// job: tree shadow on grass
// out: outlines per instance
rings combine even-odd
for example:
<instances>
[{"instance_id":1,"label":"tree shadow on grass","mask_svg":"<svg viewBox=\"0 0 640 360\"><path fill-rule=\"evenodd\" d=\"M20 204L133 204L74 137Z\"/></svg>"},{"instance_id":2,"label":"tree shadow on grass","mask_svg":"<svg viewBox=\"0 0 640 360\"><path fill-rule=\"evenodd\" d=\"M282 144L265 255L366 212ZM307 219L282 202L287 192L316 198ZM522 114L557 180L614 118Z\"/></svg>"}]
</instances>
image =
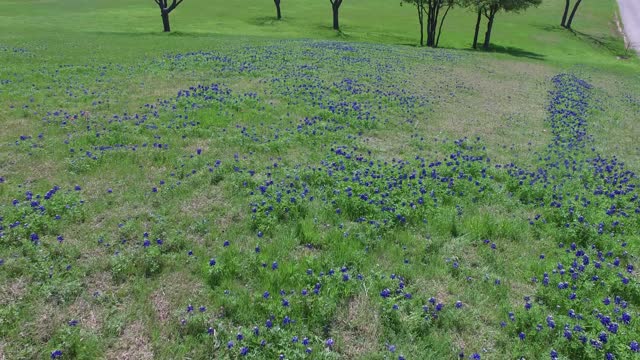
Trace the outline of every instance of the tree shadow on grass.
<instances>
[{"instance_id":1,"label":"tree shadow on grass","mask_svg":"<svg viewBox=\"0 0 640 360\"><path fill-rule=\"evenodd\" d=\"M619 37L607 34L591 34L572 29L567 29L558 25L537 25L536 27L544 31L558 33L573 35L580 41L605 50L614 56L629 56L621 44Z\"/></svg>"},{"instance_id":2,"label":"tree shadow on grass","mask_svg":"<svg viewBox=\"0 0 640 360\"><path fill-rule=\"evenodd\" d=\"M545 61L545 55L529 51L516 47L508 46L492 45L488 51L485 52L490 53L495 53L504 54L516 57L533 59L534 60ZM462 49L468 51L473 51L475 52L480 50L468 49Z\"/></svg>"},{"instance_id":3,"label":"tree shadow on grass","mask_svg":"<svg viewBox=\"0 0 640 360\"><path fill-rule=\"evenodd\" d=\"M285 22L285 18L278 20L276 16L274 15L272 16L261 16L252 18L248 20L247 21L248 24L256 26L260 26L277 25L277 24Z\"/></svg>"},{"instance_id":4,"label":"tree shadow on grass","mask_svg":"<svg viewBox=\"0 0 640 360\"><path fill-rule=\"evenodd\" d=\"M213 32L194 32L174 31L167 33L160 30L158 31L121 31L91 31L86 33L97 35L128 36L126 37L135 36L140 36L138 37L147 36L170 37L182 37L203 38L221 35Z\"/></svg>"},{"instance_id":5,"label":"tree shadow on grass","mask_svg":"<svg viewBox=\"0 0 640 360\"><path fill-rule=\"evenodd\" d=\"M594 35L574 30L570 30L571 34L572 33L580 40L588 42L597 47L604 49L614 56L624 55L624 47L618 46L620 42L618 38L610 35Z\"/></svg>"}]
</instances>

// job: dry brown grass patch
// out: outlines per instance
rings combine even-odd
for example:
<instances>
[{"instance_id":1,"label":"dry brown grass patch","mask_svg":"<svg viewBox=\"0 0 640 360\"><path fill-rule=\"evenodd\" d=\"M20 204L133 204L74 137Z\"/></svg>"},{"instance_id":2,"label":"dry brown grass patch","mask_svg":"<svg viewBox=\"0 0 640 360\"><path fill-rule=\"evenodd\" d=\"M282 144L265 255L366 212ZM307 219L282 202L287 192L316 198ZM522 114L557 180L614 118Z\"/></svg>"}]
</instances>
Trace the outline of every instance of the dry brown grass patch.
<instances>
[{"instance_id":1,"label":"dry brown grass patch","mask_svg":"<svg viewBox=\"0 0 640 360\"><path fill-rule=\"evenodd\" d=\"M0 306L6 305L20 301L23 298L27 291L27 287L28 283L24 278L18 278L11 282L0 285Z\"/></svg>"},{"instance_id":2,"label":"dry brown grass patch","mask_svg":"<svg viewBox=\"0 0 640 360\"><path fill-rule=\"evenodd\" d=\"M112 293L117 290L118 286L116 286L113 282L111 274L108 272L98 272L91 275L86 279L85 283L87 290L89 296L99 295L101 296Z\"/></svg>"},{"instance_id":3,"label":"dry brown grass patch","mask_svg":"<svg viewBox=\"0 0 640 360\"><path fill-rule=\"evenodd\" d=\"M196 193L191 197L182 203L180 210L183 215L193 218L197 218L209 213L216 207L224 204L225 200L223 194L223 190L217 186L210 186L212 187L207 187Z\"/></svg>"},{"instance_id":4,"label":"dry brown grass patch","mask_svg":"<svg viewBox=\"0 0 640 360\"><path fill-rule=\"evenodd\" d=\"M156 318L162 325L170 320L173 312L187 305L185 302L192 301L195 307L199 304L196 299L203 299L204 289L203 284L199 281L190 277L187 273L174 272L165 276L160 282L161 286L150 295L150 301L153 306ZM202 305L206 305L203 300Z\"/></svg>"},{"instance_id":5,"label":"dry brown grass patch","mask_svg":"<svg viewBox=\"0 0 640 360\"><path fill-rule=\"evenodd\" d=\"M69 308L69 318L72 319L78 320L81 326L90 330L94 332L98 332L101 328L103 323L102 314L98 307L93 304L89 302L84 298L78 298Z\"/></svg>"},{"instance_id":6,"label":"dry brown grass patch","mask_svg":"<svg viewBox=\"0 0 640 360\"><path fill-rule=\"evenodd\" d=\"M137 360L149 360L154 358L154 354L150 342L151 342L144 326L140 321L135 321L127 326L120 337L116 342L117 346L107 353L107 359L120 360L126 359Z\"/></svg>"},{"instance_id":7,"label":"dry brown grass patch","mask_svg":"<svg viewBox=\"0 0 640 360\"><path fill-rule=\"evenodd\" d=\"M336 333L337 337L342 340L338 350L348 359L361 358L374 351L378 348L378 341L382 334L380 317L374 306L365 295L361 294L351 299L347 307L343 308L342 313L337 315Z\"/></svg>"},{"instance_id":8,"label":"dry brown grass patch","mask_svg":"<svg viewBox=\"0 0 640 360\"><path fill-rule=\"evenodd\" d=\"M32 334L32 339L36 340L42 343L46 343L54 332L64 320L62 312L52 304L45 304L39 308L43 310L36 316L34 321L25 324L23 328L23 334L28 333Z\"/></svg>"},{"instance_id":9,"label":"dry brown grass patch","mask_svg":"<svg viewBox=\"0 0 640 360\"><path fill-rule=\"evenodd\" d=\"M440 99L432 105L434 110L425 121L419 121L419 131L428 139L433 137L455 139L465 137L471 138L480 137L497 160L507 159L518 153L526 155L531 152L529 148L540 149L547 145L550 135L545 126L548 79L554 74L553 69L545 65L518 62L505 60L486 62L480 60L472 66L447 66L441 73L418 68L415 74L423 74L410 79L410 86L415 92L432 98L436 96ZM436 88L438 94L430 94ZM505 149L495 145L507 145ZM508 148L513 144L513 152Z\"/></svg>"}]
</instances>

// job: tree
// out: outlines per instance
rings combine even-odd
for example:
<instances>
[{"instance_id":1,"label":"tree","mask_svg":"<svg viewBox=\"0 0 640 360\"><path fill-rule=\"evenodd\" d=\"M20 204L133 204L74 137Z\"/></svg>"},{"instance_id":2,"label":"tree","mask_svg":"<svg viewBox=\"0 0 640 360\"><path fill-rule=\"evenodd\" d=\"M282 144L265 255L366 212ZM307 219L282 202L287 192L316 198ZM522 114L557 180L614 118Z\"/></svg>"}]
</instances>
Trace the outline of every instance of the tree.
<instances>
[{"instance_id":1,"label":"tree","mask_svg":"<svg viewBox=\"0 0 640 360\"><path fill-rule=\"evenodd\" d=\"M478 38L481 20L483 15L488 21L483 46L484 50L489 50L495 17L501 10L507 12L517 12L525 10L530 7L539 5L543 0L466 0L462 3L467 6L473 6L478 15L477 18L474 38L473 47L477 49Z\"/></svg>"},{"instance_id":2,"label":"tree","mask_svg":"<svg viewBox=\"0 0 640 360\"><path fill-rule=\"evenodd\" d=\"M477 49L477 46L479 33L482 17L482 15L483 11L481 7L478 7L477 12L477 18L476 22L475 31L473 42L473 49Z\"/></svg>"},{"instance_id":3,"label":"tree","mask_svg":"<svg viewBox=\"0 0 640 360\"><path fill-rule=\"evenodd\" d=\"M492 33L494 21L496 14L502 9L503 5L503 1L499 0L490 1L484 6L482 11L484 15L488 20L483 47L483 49L488 50L490 45L490 40Z\"/></svg>"},{"instance_id":4,"label":"tree","mask_svg":"<svg viewBox=\"0 0 640 360\"><path fill-rule=\"evenodd\" d=\"M280 4L281 0L274 0L275 6L276 6L277 14L277 19L280 20L282 18Z\"/></svg>"},{"instance_id":5,"label":"tree","mask_svg":"<svg viewBox=\"0 0 640 360\"><path fill-rule=\"evenodd\" d=\"M574 5L574 6L569 16L570 3L571 0L565 0L565 7L562 19L561 26L565 27L567 29L571 29L572 23L576 13L582 1L583 0L577 0ZM568 14L569 15L568 20L567 18Z\"/></svg>"},{"instance_id":6,"label":"tree","mask_svg":"<svg viewBox=\"0 0 640 360\"><path fill-rule=\"evenodd\" d=\"M565 0L565 6L562 19L561 21L561 25L562 27L566 27L566 22L568 14L570 8L570 4L571 0Z\"/></svg>"},{"instance_id":7,"label":"tree","mask_svg":"<svg viewBox=\"0 0 640 360\"><path fill-rule=\"evenodd\" d=\"M171 4L169 6L169 0L154 0L158 5L160 9L163 24L164 32L170 32L171 30L170 28L169 15L175 8L183 2L183 0L171 0Z\"/></svg>"},{"instance_id":8,"label":"tree","mask_svg":"<svg viewBox=\"0 0 640 360\"><path fill-rule=\"evenodd\" d=\"M403 1L400 3L401 7L403 2L410 3L416 6L418 17L420 36L420 47L424 46L424 4L425 0L401 0Z\"/></svg>"},{"instance_id":9,"label":"tree","mask_svg":"<svg viewBox=\"0 0 640 360\"><path fill-rule=\"evenodd\" d=\"M332 6L333 18L333 29L336 30L340 30L339 25L339 9L343 2L343 0L329 0Z\"/></svg>"},{"instance_id":10,"label":"tree","mask_svg":"<svg viewBox=\"0 0 640 360\"><path fill-rule=\"evenodd\" d=\"M480 29L481 22L486 2L485 0L461 0L460 5L464 7L471 7L477 15L474 36L472 48L477 50L477 46Z\"/></svg>"},{"instance_id":11,"label":"tree","mask_svg":"<svg viewBox=\"0 0 640 360\"><path fill-rule=\"evenodd\" d=\"M424 34L425 16L426 14L427 42L427 46L432 47L438 47L443 25L447 15L452 6L455 4L455 0L402 0L401 4L403 2L411 4L416 7L417 11L420 31L420 45L424 46ZM441 17L440 15L443 7L445 10Z\"/></svg>"}]
</instances>

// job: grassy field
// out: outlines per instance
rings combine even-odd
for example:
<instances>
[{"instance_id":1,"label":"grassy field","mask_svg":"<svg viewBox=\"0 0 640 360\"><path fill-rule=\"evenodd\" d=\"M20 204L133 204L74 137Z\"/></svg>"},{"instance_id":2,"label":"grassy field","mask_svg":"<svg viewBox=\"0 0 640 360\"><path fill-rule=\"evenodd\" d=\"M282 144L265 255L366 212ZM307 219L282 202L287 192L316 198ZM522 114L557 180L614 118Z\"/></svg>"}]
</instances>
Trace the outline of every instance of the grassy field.
<instances>
[{"instance_id":1,"label":"grassy field","mask_svg":"<svg viewBox=\"0 0 640 360\"><path fill-rule=\"evenodd\" d=\"M474 15L462 9L455 9L446 25L441 49L417 48L417 23L412 9L392 1L347 0L342 11L343 34L330 31L330 4L320 1L283 2L284 21L276 22L272 1L241 1L233 8L222 1L187 0L171 15L174 33L164 35L154 2L104 1L0 1L0 359L456 359L638 359L640 291L637 267L640 244L639 170L640 62L626 51L615 26L615 1L588 1L581 9L572 34L557 27L561 0L551 0L523 14L498 15L492 52L469 51Z\"/></svg>"}]
</instances>

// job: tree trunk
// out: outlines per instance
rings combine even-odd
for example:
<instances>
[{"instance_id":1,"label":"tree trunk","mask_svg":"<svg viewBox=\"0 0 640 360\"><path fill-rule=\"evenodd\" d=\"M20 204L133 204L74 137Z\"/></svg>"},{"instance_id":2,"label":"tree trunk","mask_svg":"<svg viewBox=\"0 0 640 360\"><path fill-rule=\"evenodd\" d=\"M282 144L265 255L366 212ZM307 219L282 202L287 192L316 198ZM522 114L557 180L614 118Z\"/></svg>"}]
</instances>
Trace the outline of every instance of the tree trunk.
<instances>
[{"instance_id":1,"label":"tree trunk","mask_svg":"<svg viewBox=\"0 0 640 360\"><path fill-rule=\"evenodd\" d=\"M340 30L339 27L339 6L334 5L332 6L333 10L333 29L336 30Z\"/></svg>"},{"instance_id":2,"label":"tree trunk","mask_svg":"<svg viewBox=\"0 0 640 360\"><path fill-rule=\"evenodd\" d=\"M482 8L479 8L478 11L477 21L476 24L474 37L473 44L473 49L477 49L478 38L479 34L481 21L482 17Z\"/></svg>"},{"instance_id":3,"label":"tree trunk","mask_svg":"<svg viewBox=\"0 0 640 360\"><path fill-rule=\"evenodd\" d=\"M422 5L419 3L417 3L418 16L420 28L420 47L424 46L424 15Z\"/></svg>"},{"instance_id":4,"label":"tree trunk","mask_svg":"<svg viewBox=\"0 0 640 360\"><path fill-rule=\"evenodd\" d=\"M440 7L440 2L443 0L435 0L433 10L434 10L434 14L432 18L431 29L432 47L437 47L437 37L436 39L437 31L437 26L439 17Z\"/></svg>"},{"instance_id":5,"label":"tree trunk","mask_svg":"<svg viewBox=\"0 0 640 360\"><path fill-rule=\"evenodd\" d=\"M490 41L493 24L496 12L492 10L490 10L490 15L488 21L487 30L485 34L485 38L483 46L484 50L488 50L490 45Z\"/></svg>"},{"instance_id":6,"label":"tree trunk","mask_svg":"<svg viewBox=\"0 0 640 360\"><path fill-rule=\"evenodd\" d=\"M161 15L163 24L164 32L169 32L171 31L170 27L169 16L169 12L162 10Z\"/></svg>"},{"instance_id":7,"label":"tree trunk","mask_svg":"<svg viewBox=\"0 0 640 360\"><path fill-rule=\"evenodd\" d=\"M439 44L440 37L442 33L442 28L448 13L451 8L451 5L449 5L446 10L441 20L440 21L440 25L438 31L438 33L435 46L436 48L440 45Z\"/></svg>"},{"instance_id":8,"label":"tree trunk","mask_svg":"<svg viewBox=\"0 0 640 360\"><path fill-rule=\"evenodd\" d=\"M433 3L435 1L430 1L428 6L427 19L427 46L432 48L435 44L434 32L433 29L434 25L435 7Z\"/></svg>"},{"instance_id":9,"label":"tree trunk","mask_svg":"<svg viewBox=\"0 0 640 360\"><path fill-rule=\"evenodd\" d=\"M565 7L562 19L561 24L562 27L566 27L566 22L570 6L570 0L565 0Z\"/></svg>"},{"instance_id":10,"label":"tree trunk","mask_svg":"<svg viewBox=\"0 0 640 360\"><path fill-rule=\"evenodd\" d=\"M280 0L274 0L277 11L277 19L280 20L282 18L280 4Z\"/></svg>"},{"instance_id":11,"label":"tree trunk","mask_svg":"<svg viewBox=\"0 0 640 360\"><path fill-rule=\"evenodd\" d=\"M578 0L575 4L572 11L570 16L566 24L566 28L569 29L571 29L572 23L575 15L582 0Z\"/></svg>"}]
</instances>

